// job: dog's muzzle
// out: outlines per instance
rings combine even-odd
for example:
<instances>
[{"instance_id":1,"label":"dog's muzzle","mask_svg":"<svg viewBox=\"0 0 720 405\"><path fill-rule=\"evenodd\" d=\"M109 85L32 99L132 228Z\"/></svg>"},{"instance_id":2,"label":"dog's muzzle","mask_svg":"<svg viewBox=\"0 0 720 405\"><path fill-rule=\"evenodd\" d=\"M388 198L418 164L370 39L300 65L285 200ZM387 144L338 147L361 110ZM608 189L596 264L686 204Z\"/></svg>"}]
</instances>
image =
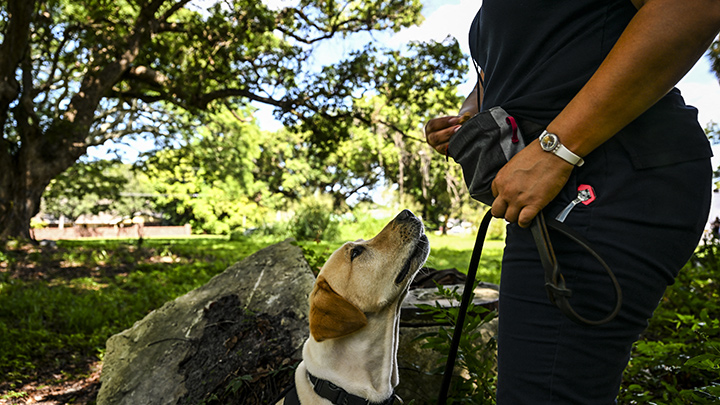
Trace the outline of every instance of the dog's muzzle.
<instances>
[{"instance_id":1,"label":"dog's muzzle","mask_svg":"<svg viewBox=\"0 0 720 405\"><path fill-rule=\"evenodd\" d=\"M410 211L406 209L399 213L394 220L398 226L402 226L407 227L406 232L410 233L409 237L413 239L414 248L406 260L402 269L395 280L395 284L401 284L408 276L412 271L413 275L421 266L427 258L429 251L429 242L427 237L424 232L424 227L422 221L418 218Z\"/></svg>"}]
</instances>

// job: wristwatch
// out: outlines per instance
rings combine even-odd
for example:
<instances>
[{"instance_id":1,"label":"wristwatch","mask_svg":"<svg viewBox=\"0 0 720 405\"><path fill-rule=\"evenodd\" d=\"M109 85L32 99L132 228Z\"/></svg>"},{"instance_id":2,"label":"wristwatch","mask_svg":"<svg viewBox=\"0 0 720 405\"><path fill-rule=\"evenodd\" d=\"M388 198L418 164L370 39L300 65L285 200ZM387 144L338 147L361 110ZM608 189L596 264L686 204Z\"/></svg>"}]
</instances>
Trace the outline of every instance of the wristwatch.
<instances>
[{"instance_id":1,"label":"wristwatch","mask_svg":"<svg viewBox=\"0 0 720 405\"><path fill-rule=\"evenodd\" d=\"M557 135L550 133L544 130L539 137L540 146L543 150L554 154L571 164L575 166L581 166L584 164L584 160L564 146L560 141Z\"/></svg>"}]
</instances>

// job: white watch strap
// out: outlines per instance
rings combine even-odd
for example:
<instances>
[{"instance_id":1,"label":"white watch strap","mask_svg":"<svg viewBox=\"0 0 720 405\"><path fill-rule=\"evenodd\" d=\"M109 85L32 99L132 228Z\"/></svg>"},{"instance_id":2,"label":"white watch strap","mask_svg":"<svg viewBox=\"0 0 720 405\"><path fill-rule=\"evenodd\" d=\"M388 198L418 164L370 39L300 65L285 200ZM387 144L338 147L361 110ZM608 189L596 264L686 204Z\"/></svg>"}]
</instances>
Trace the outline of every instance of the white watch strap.
<instances>
[{"instance_id":1,"label":"white watch strap","mask_svg":"<svg viewBox=\"0 0 720 405\"><path fill-rule=\"evenodd\" d=\"M562 144L558 144L558 145L553 151L553 153L569 163L575 166L581 166L584 164L584 160L582 158L571 151Z\"/></svg>"}]
</instances>

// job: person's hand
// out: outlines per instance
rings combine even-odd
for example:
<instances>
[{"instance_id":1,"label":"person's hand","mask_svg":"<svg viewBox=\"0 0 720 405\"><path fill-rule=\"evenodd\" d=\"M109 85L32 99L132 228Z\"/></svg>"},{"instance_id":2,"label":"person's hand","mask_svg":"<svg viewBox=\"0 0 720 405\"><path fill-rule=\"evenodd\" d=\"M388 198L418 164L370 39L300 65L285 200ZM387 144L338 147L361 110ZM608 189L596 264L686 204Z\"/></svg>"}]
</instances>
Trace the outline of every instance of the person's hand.
<instances>
[{"instance_id":1,"label":"person's hand","mask_svg":"<svg viewBox=\"0 0 720 405\"><path fill-rule=\"evenodd\" d=\"M517 222L520 226L525 228L529 226L536 215L550 202L557 196L567 182L574 166L554 155L542 150L537 140L535 140L516 155L500 170L492 184L492 191L495 198L491 211L494 217L503 218L512 223Z\"/></svg>"},{"instance_id":2,"label":"person's hand","mask_svg":"<svg viewBox=\"0 0 720 405\"><path fill-rule=\"evenodd\" d=\"M425 125L425 135L427 143L439 153L443 155L447 155L447 151L450 139L460 127L461 116L445 116L432 119Z\"/></svg>"}]
</instances>

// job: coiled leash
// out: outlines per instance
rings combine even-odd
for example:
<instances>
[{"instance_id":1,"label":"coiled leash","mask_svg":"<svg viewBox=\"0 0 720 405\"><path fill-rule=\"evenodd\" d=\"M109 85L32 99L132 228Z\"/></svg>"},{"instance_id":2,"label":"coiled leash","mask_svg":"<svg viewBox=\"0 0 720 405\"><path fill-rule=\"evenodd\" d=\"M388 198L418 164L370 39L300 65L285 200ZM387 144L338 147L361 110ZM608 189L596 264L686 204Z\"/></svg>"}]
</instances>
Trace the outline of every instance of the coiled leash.
<instances>
[{"instance_id":1,"label":"coiled leash","mask_svg":"<svg viewBox=\"0 0 720 405\"><path fill-rule=\"evenodd\" d=\"M622 290L613 272L603 259L592 248L587 240L573 229L561 222L554 219L546 220L541 211L530 226L540 257L544 269L545 279L545 285L550 301L555 305L569 318L579 324L595 326L607 323L616 317L622 307ZM607 273L613 285L616 297L615 307L606 317L598 320L590 320L578 314L572 307L568 300L572 295L572 291L567 288L552 246L548 232L548 227L562 234L583 248L594 257Z\"/></svg>"},{"instance_id":2,"label":"coiled leash","mask_svg":"<svg viewBox=\"0 0 720 405\"><path fill-rule=\"evenodd\" d=\"M592 249L587 240L574 230L563 223L554 219L547 221L541 211L532 222L531 229L540 257L545 277L545 285L550 301L555 305L570 319L578 324L595 326L607 323L614 319L619 312L622 304L622 293L621 288L613 272L602 258ZM555 230L581 246L597 260L607 273L610 278L614 288L616 297L615 307L606 317L598 320L590 320L578 314L572 307L568 300L572 295L572 291L567 287L554 252L548 232L548 228ZM473 289L486 234L492 217L489 210L481 222L472 253L463 294L443 376L438 401L438 405L445 405L467 310L473 293Z\"/></svg>"}]
</instances>

